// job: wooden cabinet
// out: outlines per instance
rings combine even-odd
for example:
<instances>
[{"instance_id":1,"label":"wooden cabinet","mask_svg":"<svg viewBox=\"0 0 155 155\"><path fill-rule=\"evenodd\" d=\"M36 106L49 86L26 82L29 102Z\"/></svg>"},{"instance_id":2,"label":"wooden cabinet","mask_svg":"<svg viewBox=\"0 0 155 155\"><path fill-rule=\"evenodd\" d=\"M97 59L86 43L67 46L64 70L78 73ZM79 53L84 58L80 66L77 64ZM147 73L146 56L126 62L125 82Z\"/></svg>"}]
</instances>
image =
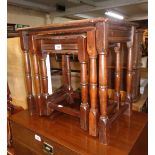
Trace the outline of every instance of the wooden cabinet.
<instances>
[{"instance_id":1,"label":"wooden cabinet","mask_svg":"<svg viewBox=\"0 0 155 155\"><path fill-rule=\"evenodd\" d=\"M47 138L43 135L37 132L39 131L34 131L30 129L25 128L19 124L13 123L12 122L13 133L15 136L14 140L13 140L15 152L16 155L32 155L30 154L37 155L45 155L49 154L64 155L62 154L68 155L75 154L73 151L60 144L59 144L56 142ZM39 137L42 140L40 141L39 142Z\"/></svg>"},{"instance_id":2,"label":"wooden cabinet","mask_svg":"<svg viewBox=\"0 0 155 155\"><path fill-rule=\"evenodd\" d=\"M80 127L78 118L69 116L65 114L59 115L50 119L46 117L41 117L34 115L35 116L30 116L27 111L23 111L16 114L11 117L11 126L13 134L13 143L15 150L15 155L50 155L52 151L54 155L78 155L76 154L85 155L128 155L126 154L133 155L147 155L147 115L144 113L133 112L133 115L130 117L124 115L115 121L111 126L110 142L108 146L101 144L98 139L91 136L85 131L83 131Z\"/></svg>"}]
</instances>

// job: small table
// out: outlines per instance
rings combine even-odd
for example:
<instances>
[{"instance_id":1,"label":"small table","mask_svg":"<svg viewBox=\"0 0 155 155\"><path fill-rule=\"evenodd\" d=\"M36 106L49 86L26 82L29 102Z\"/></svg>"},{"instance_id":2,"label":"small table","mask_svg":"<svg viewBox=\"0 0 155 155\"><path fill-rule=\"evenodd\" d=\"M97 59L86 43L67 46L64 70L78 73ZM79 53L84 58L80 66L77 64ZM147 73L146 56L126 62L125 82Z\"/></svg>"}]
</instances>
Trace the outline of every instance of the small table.
<instances>
[{"instance_id":1,"label":"small table","mask_svg":"<svg viewBox=\"0 0 155 155\"><path fill-rule=\"evenodd\" d=\"M80 125L83 130L88 130L90 135L95 137L99 135L99 141L106 145L109 143L109 136L110 132L109 128L115 119L124 112L128 115L131 115L132 111L132 89L133 67L133 59L134 47L137 42L135 38L136 24L124 21L114 20L106 18L95 18L69 22L61 24L54 24L38 27L34 27L19 29L21 44L21 48L24 54L26 82L27 86L27 94L28 108L31 115L37 113L41 116L48 116L55 111L63 112L75 116L80 117ZM56 93L50 94L48 91L48 81L46 60L48 55L53 53L58 54L62 54L62 68L64 85ZM70 62L70 54L76 54L80 63L81 68L80 70L81 98L76 92L72 91L71 85ZM107 59L111 50L112 47L116 57L115 64L115 96L113 101L108 100L108 66ZM126 88L127 95L125 103L121 103L121 96L120 92L121 80L121 51L124 51L123 46L125 44L127 56ZM79 102L78 109L72 107L77 103L76 99L82 99ZM32 87L32 81L34 84L34 94ZM32 73L34 74L34 78L32 78ZM64 100L67 100L64 105Z\"/></svg>"}]
</instances>

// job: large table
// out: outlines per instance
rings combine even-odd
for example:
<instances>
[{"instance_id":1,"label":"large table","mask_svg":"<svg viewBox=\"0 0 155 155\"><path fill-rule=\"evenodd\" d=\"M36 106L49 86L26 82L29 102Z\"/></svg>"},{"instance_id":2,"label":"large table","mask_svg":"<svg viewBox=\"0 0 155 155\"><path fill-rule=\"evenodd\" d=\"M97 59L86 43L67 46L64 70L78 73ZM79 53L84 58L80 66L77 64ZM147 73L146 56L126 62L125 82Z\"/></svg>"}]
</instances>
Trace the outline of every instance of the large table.
<instances>
[{"instance_id":1,"label":"large table","mask_svg":"<svg viewBox=\"0 0 155 155\"><path fill-rule=\"evenodd\" d=\"M106 18L96 18L70 22L61 24L53 24L40 27L34 27L19 29L21 44L21 49L24 51L27 92L28 109L31 115L38 113L41 116L48 116L55 111L57 111L76 116L80 118L80 125L82 129L89 130L89 134L92 136L99 136L99 141L105 144L109 144L110 127L112 122L120 115L124 112L128 115L132 115L132 90L133 68L133 57L135 42L136 44L135 38L136 24L124 21L114 20ZM62 68L64 85L57 91L52 94L48 92L49 81L47 74L47 69L46 60L48 55L53 54L62 54ZM81 67L80 72L81 96L72 90L71 81L70 56L73 54L78 55L78 59ZM108 100L108 73L107 60L108 56L111 51L110 48L112 48L116 58L115 61L115 69L114 86L115 91L114 100ZM126 64L127 73L126 74L126 90L127 96L124 103L121 102L120 85L121 87L121 53L124 43L127 48L126 52L127 54ZM34 83L34 87L32 87L32 82ZM79 106L75 106L78 102Z\"/></svg>"}]
</instances>

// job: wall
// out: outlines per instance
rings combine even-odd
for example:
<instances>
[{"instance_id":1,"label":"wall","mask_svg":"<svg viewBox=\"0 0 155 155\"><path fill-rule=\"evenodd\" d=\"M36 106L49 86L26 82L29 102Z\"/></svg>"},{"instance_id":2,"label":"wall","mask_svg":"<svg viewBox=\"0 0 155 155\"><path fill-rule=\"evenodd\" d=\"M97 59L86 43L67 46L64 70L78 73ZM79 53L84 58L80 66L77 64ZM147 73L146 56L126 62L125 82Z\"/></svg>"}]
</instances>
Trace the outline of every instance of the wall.
<instances>
[{"instance_id":1,"label":"wall","mask_svg":"<svg viewBox=\"0 0 155 155\"><path fill-rule=\"evenodd\" d=\"M48 14L42 12L29 10L30 9L26 9L15 6L8 5L7 21L8 23L19 24L34 26L38 26L52 23L59 23L66 22L72 20L72 19L61 17L56 17L50 18Z\"/></svg>"},{"instance_id":2,"label":"wall","mask_svg":"<svg viewBox=\"0 0 155 155\"><path fill-rule=\"evenodd\" d=\"M54 17L54 20L53 18L52 23L61 23L66 22L74 20L72 19L61 17Z\"/></svg>"},{"instance_id":3,"label":"wall","mask_svg":"<svg viewBox=\"0 0 155 155\"><path fill-rule=\"evenodd\" d=\"M19 24L34 26L44 25L45 23L45 13L43 13L39 12L26 9L20 8L21 7L12 6L8 6L7 21L8 23Z\"/></svg>"}]
</instances>

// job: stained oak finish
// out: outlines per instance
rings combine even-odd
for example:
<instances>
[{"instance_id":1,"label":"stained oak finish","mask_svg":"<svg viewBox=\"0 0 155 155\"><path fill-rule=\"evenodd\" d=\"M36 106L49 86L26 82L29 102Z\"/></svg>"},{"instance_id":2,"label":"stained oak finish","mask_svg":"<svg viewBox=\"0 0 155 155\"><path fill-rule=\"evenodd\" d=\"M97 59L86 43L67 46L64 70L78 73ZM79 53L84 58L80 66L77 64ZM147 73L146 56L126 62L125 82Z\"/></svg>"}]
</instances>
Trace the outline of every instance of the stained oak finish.
<instances>
[{"instance_id":1,"label":"stained oak finish","mask_svg":"<svg viewBox=\"0 0 155 155\"><path fill-rule=\"evenodd\" d=\"M106 146L100 143L97 138L92 137L86 132L81 129L79 123L78 118L69 116L70 115L63 114L51 119L44 117L35 116L30 116L27 111L24 111L19 113L12 116L11 120L11 124L13 135L13 142L15 149L15 155L25 155L30 154L28 155L34 154L32 155L39 154L41 155L48 154L43 152L43 141L53 146L54 154L58 155L71 154L96 155L94 154L103 155L103 154L110 155L117 155L115 154L124 155L130 154L132 155L136 154L147 155L147 115L144 113L133 112L131 117L124 115L118 119L111 125L111 129L110 140L109 146ZM41 137L41 142L34 139L35 133Z\"/></svg>"},{"instance_id":2,"label":"stained oak finish","mask_svg":"<svg viewBox=\"0 0 155 155\"><path fill-rule=\"evenodd\" d=\"M25 74L26 78L27 92L27 98L28 108L31 116L34 112L35 114L36 108L36 104L34 99L34 95L32 93L32 83L31 70L30 61L29 46L29 37L27 32L20 32L20 36L21 48L24 53L24 58Z\"/></svg>"},{"instance_id":3,"label":"stained oak finish","mask_svg":"<svg viewBox=\"0 0 155 155\"><path fill-rule=\"evenodd\" d=\"M8 83L7 84L7 146L10 147L12 146L12 135L10 125L9 117L14 114L19 112L20 111L24 110L22 107L14 105L12 101L11 94Z\"/></svg>"},{"instance_id":4,"label":"stained oak finish","mask_svg":"<svg viewBox=\"0 0 155 155\"><path fill-rule=\"evenodd\" d=\"M117 108L118 110L120 105L121 99L120 89L121 83L121 62L120 49L121 47L119 46L121 46L119 42L116 48L115 46L116 59L116 63L115 76L115 101L117 104Z\"/></svg>"},{"instance_id":5,"label":"stained oak finish","mask_svg":"<svg viewBox=\"0 0 155 155\"><path fill-rule=\"evenodd\" d=\"M107 43L108 37L108 28L109 24L105 22L103 23L98 23L97 26L97 34L96 32L97 38L96 36L97 40L98 44L97 43L97 48L99 56L99 90L100 108L100 112L101 114L99 120L99 139L102 143L107 144L109 143L109 137L110 133L109 132L109 128L110 124L109 123L109 119L107 113L108 95L107 89L108 81L107 73L108 73L107 65L107 61L108 41Z\"/></svg>"},{"instance_id":6,"label":"stained oak finish","mask_svg":"<svg viewBox=\"0 0 155 155\"><path fill-rule=\"evenodd\" d=\"M97 136L98 134L98 116L99 118L98 100L97 95L98 97L97 84L97 52L95 46L96 48L95 31L96 30L87 32L87 50L89 55L90 63L89 81L90 88L89 93L90 91L90 106L91 106L89 114L89 134L93 136Z\"/></svg>"},{"instance_id":7,"label":"stained oak finish","mask_svg":"<svg viewBox=\"0 0 155 155\"><path fill-rule=\"evenodd\" d=\"M127 114L128 114L130 115L132 111L132 88L133 72L133 65L132 67L133 63L132 64L133 60L133 50L134 46L135 32L135 27L132 26L132 30L131 33L132 33L131 37L131 41L129 42L127 42L128 52L128 56L127 71L127 87L126 85L127 89L127 102L129 106L128 109Z\"/></svg>"},{"instance_id":8,"label":"stained oak finish","mask_svg":"<svg viewBox=\"0 0 155 155\"><path fill-rule=\"evenodd\" d=\"M89 134L93 136L99 136L99 141L106 145L110 143L110 127L112 122L125 111L126 114L131 115L132 111L132 90L133 68L133 56L135 40L135 34L136 24L128 22L108 19L109 18L96 18L70 22L61 24L55 24L39 27L19 29L21 41L21 48L25 54L26 74L28 93L28 101L30 114L34 114L39 112L40 115L51 115L55 110L61 112L75 116L80 117L80 125L82 129L89 130ZM62 55L62 67L64 83L59 89L52 94L48 94L48 83L46 63L46 56L53 53ZM120 89L122 81L121 78L120 54L121 50L120 48L122 44L127 44L127 50L126 52L128 56L127 65L126 85L127 97L124 104L120 104ZM73 55L71 54L77 55L81 66L80 77L81 81L81 95L72 90L71 84L70 63L70 59L69 55ZM108 59L110 51L110 47L114 48L116 57L115 72L116 72L115 79L115 97L112 101L108 99ZM40 94L40 87L37 80L38 75L41 74L41 96L44 98L38 103L34 98L32 92L31 67L29 61L29 48L31 54L37 53L39 60L40 73L38 72L36 58L34 57L35 80L37 85L36 94ZM55 44L61 45L60 49L55 49ZM32 37L34 39L30 41Z\"/></svg>"},{"instance_id":9,"label":"stained oak finish","mask_svg":"<svg viewBox=\"0 0 155 155\"><path fill-rule=\"evenodd\" d=\"M10 116L21 111L24 110L22 107L13 105L12 98L11 99L11 94L8 83L7 84L7 155L14 155L14 149L12 145L12 132L10 123L10 119L8 118L12 117Z\"/></svg>"},{"instance_id":10,"label":"stained oak finish","mask_svg":"<svg viewBox=\"0 0 155 155\"><path fill-rule=\"evenodd\" d=\"M78 57L80 64L81 68L80 73L81 91L81 97L80 114L80 120L81 128L85 129L83 130L88 130L88 116L89 112L88 95L88 54L86 50L87 50L86 45L86 38L82 37L80 37L78 38L79 52Z\"/></svg>"}]
</instances>

